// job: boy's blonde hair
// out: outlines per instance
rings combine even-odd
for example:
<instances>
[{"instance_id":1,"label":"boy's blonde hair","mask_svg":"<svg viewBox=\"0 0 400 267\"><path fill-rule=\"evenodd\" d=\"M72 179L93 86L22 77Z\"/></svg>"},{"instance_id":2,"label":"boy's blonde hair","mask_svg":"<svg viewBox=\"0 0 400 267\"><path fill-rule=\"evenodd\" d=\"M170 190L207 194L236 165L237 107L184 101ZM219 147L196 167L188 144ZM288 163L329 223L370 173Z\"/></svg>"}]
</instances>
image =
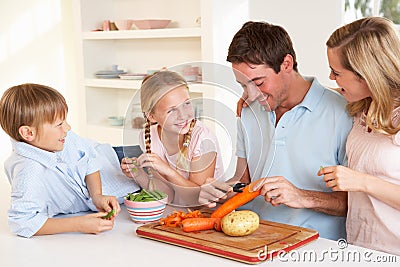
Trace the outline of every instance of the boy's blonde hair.
<instances>
[{"instance_id":1,"label":"boy's blonde hair","mask_svg":"<svg viewBox=\"0 0 400 267\"><path fill-rule=\"evenodd\" d=\"M145 139L146 153L151 153L151 142L150 129L151 123L148 118L148 114L152 112L158 101L168 92L181 86L185 87L189 90L186 80L178 73L171 71L159 71L145 78L141 86L140 96L141 98L141 108L145 118L146 122L144 126L145 134ZM190 168L190 163L188 159L188 149L191 138L191 134L196 122L194 118L190 124L189 131L184 136L184 142L177 159L176 166L188 172Z\"/></svg>"},{"instance_id":2,"label":"boy's blonde hair","mask_svg":"<svg viewBox=\"0 0 400 267\"><path fill-rule=\"evenodd\" d=\"M44 123L52 123L57 119L64 120L68 111L68 107L64 98L58 91L50 87L38 84L27 83L11 87L5 91L0 101L0 124L4 131L12 138L17 141L25 141L19 133L19 128L22 126L29 126L37 128L40 133L41 127Z\"/></svg>"},{"instance_id":3,"label":"boy's blonde hair","mask_svg":"<svg viewBox=\"0 0 400 267\"><path fill-rule=\"evenodd\" d=\"M369 128L375 131L389 135L393 135L400 131L400 125L395 126L392 122L392 110L400 105L400 40L398 31L390 20L380 17L368 17L353 22L338 29L331 35L326 44L328 48L334 48L338 49L342 66L346 69L354 72L356 76L365 81L371 92L373 98L368 98L348 104L347 109L350 115L354 116L362 112L367 112L366 121Z\"/></svg>"}]
</instances>

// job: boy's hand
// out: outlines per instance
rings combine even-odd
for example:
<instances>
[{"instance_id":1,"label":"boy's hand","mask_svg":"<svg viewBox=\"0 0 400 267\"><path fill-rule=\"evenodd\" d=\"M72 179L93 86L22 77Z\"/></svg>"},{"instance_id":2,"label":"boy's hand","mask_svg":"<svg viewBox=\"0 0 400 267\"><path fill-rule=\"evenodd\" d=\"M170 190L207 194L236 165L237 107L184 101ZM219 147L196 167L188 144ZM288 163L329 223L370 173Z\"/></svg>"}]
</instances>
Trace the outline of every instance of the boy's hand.
<instances>
[{"instance_id":1,"label":"boy's hand","mask_svg":"<svg viewBox=\"0 0 400 267\"><path fill-rule=\"evenodd\" d=\"M95 213L82 216L76 217L79 221L78 222L79 232L83 233L94 234L99 234L100 232L107 231L112 229L114 225L114 218L107 220L102 219L102 217L107 215L107 212L97 212L99 213Z\"/></svg>"},{"instance_id":2,"label":"boy's hand","mask_svg":"<svg viewBox=\"0 0 400 267\"><path fill-rule=\"evenodd\" d=\"M93 197L92 196L93 203L100 212L106 213L101 217L105 216L114 209L114 214L109 218L112 219L117 216L121 210L120 206L115 196L97 195Z\"/></svg>"}]
</instances>

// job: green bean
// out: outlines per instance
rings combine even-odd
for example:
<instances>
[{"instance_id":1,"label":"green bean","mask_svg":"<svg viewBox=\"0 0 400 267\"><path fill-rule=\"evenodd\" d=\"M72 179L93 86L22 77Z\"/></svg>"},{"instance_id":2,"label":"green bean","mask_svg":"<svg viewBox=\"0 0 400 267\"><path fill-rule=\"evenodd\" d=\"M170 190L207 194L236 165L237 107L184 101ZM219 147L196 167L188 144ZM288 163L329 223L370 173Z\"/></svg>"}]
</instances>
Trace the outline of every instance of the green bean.
<instances>
[{"instance_id":1,"label":"green bean","mask_svg":"<svg viewBox=\"0 0 400 267\"><path fill-rule=\"evenodd\" d=\"M152 191L148 191L144 189L143 189L138 193L134 194L130 193L126 196L125 197L127 200L139 202L143 202L160 200L166 197L166 194L158 191L156 190Z\"/></svg>"},{"instance_id":2,"label":"green bean","mask_svg":"<svg viewBox=\"0 0 400 267\"><path fill-rule=\"evenodd\" d=\"M114 215L115 211L113 208L109 213L108 211L108 214L100 218L104 219L108 219L112 217Z\"/></svg>"},{"instance_id":3,"label":"green bean","mask_svg":"<svg viewBox=\"0 0 400 267\"><path fill-rule=\"evenodd\" d=\"M158 199L162 199L166 197L166 194L157 190L154 190L153 192L158 195Z\"/></svg>"}]
</instances>

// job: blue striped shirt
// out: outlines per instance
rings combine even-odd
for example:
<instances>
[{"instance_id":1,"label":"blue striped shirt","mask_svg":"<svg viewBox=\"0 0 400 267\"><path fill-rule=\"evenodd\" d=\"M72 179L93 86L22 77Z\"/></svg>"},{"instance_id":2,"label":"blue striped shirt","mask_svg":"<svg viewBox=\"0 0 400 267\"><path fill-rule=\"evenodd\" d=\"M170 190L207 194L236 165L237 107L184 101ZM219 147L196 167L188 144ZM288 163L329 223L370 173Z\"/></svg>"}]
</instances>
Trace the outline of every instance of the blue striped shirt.
<instances>
[{"instance_id":1,"label":"blue striped shirt","mask_svg":"<svg viewBox=\"0 0 400 267\"><path fill-rule=\"evenodd\" d=\"M117 157L111 146L98 144L90 140L84 139L69 130L65 141L64 150L57 152L49 152L23 142L12 141L13 150L11 156L5 161L5 171L11 185L11 206L8 212L9 225L13 233L26 237L31 237L43 226L47 219L62 214L71 214L86 211L97 211L91 200L84 178L89 174L100 171L102 182L103 194L116 195L121 200L124 194L137 190L138 186L124 176L120 170Z\"/></svg>"}]
</instances>

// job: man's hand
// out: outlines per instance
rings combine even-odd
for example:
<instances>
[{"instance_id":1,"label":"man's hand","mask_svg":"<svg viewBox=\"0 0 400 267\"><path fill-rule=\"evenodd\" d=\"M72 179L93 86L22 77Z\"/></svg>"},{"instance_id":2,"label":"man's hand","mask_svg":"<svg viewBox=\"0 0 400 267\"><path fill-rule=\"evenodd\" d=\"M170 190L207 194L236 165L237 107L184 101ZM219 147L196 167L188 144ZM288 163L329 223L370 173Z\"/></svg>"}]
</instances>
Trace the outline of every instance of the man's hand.
<instances>
[{"instance_id":1,"label":"man's hand","mask_svg":"<svg viewBox=\"0 0 400 267\"><path fill-rule=\"evenodd\" d=\"M257 190L261 188L261 191L260 195L263 195L266 201L271 203L273 206L277 206L283 204L289 207L296 208L306 208L304 203L306 195L304 191L296 187L282 176L275 176L273 177L261 178L257 184L253 187L253 191Z\"/></svg>"}]
</instances>

